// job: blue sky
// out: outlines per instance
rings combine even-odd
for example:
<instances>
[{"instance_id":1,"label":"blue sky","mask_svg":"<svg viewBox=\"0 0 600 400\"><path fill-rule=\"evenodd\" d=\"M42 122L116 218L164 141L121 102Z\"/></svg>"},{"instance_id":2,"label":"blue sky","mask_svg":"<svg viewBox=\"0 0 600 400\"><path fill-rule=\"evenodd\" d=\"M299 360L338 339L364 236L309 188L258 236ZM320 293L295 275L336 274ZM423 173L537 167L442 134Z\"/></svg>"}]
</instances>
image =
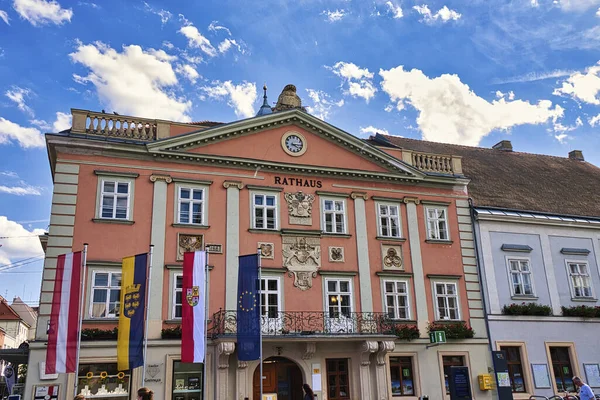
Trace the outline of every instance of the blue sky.
<instances>
[{"instance_id":1,"label":"blue sky","mask_svg":"<svg viewBox=\"0 0 600 400\"><path fill-rule=\"evenodd\" d=\"M226 122L254 115L262 100L262 83L268 83L270 102L274 102L285 84L294 83L308 111L349 132L364 137L376 131L409 137L489 147L503 139L512 140L515 150L564 156L572 149L582 149L587 160L600 166L600 140L597 131L600 120L600 55L600 0L447 1L443 0L310 0L249 2L236 0L171 2L163 1L92 1L0 0L0 245L0 266L40 256L41 248L33 236L48 226L52 184L42 133L68 128L70 107L185 121L209 120ZM0 295L33 300L38 299L42 262L35 258L32 263L0 273Z\"/></svg>"}]
</instances>

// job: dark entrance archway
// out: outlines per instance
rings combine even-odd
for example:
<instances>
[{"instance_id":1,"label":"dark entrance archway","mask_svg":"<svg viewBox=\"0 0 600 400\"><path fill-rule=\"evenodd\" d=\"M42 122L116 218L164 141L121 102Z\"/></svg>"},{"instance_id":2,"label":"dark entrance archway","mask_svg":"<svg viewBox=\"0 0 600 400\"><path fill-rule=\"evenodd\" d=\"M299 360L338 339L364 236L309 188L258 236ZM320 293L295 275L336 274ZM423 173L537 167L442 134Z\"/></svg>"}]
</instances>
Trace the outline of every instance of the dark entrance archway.
<instances>
[{"instance_id":1,"label":"dark entrance archway","mask_svg":"<svg viewBox=\"0 0 600 400\"><path fill-rule=\"evenodd\" d=\"M265 378L263 381L263 393L277 393L277 400L302 400L303 392L302 388L303 380L302 372L298 365L289 359L282 357L270 357L263 362L263 375ZM257 366L254 372L253 379L253 400L260 400L260 383L259 379L260 371L260 366Z\"/></svg>"}]
</instances>

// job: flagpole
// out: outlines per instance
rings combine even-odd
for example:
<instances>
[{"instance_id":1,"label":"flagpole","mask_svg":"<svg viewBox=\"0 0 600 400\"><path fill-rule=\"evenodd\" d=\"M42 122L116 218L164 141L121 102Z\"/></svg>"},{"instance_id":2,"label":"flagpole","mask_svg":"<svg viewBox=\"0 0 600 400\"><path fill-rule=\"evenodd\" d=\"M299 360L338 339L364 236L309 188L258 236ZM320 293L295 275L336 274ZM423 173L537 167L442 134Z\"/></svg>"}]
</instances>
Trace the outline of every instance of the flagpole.
<instances>
[{"instance_id":1,"label":"flagpole","mask_svg":"<svg viewBox=\"0 0 600 400\"><path fill-rule=\"evenodd\" d=\"M83 313L85 293L85 282L87 282L86 269L87 271L87 252L88 244L84 242L83 255L83 272L80 285L81 298L79 306L78 323L78 337L77 350L76 363L74 385L74 396L78 395L77 394L78 382L78 374L80 354L81 342L82 321L83 319L82 313Z\"/></svg>"},{"instance_id":2,"label":"flagpole","mask_svg":"<svg viewBox=\"0 0 600 400\"><path fill-rule=\"evenodd\" d=\"M149 300L149 296L151 292L151 276L153 255L153 251L154 245L150 245L149 253L148 274L148 284L146 289L145 310L145 320L144 339L144 343L142 371L142 386L145 386L145 378L146 368L145 370L147 351L147 339L148 325L149 317L148 319Z\"/></svg>"},{"instance_id":3,"label":"flagpole","mask_svg":"<svg viewBox=\"0 0 600 400\"><path fill-rule=\"evenodd\" d=\"M262 288L261 265L261 249L259 248L257 249L258 265L258 286L259 308L259 330L260 352L260 400L264 399L263 398L263 354L262 331Z\"/></svg>"},{"instance_id":4,"label":"flagpole","mask_svg":"<svg viewBox=\"0 0 600 400\"><path fill-rule=\"evenodd\" d=\"M205 249L205 272L204 305L205 309L204 322L204 350L203 373L203 386L202 399L205 400L207 399L206 395L207 371L206 365L207 361L207 340L208 308L208 292L207 294L208 286L208 275L209 259L208 246Z\"/></svg>"}]
</instances>

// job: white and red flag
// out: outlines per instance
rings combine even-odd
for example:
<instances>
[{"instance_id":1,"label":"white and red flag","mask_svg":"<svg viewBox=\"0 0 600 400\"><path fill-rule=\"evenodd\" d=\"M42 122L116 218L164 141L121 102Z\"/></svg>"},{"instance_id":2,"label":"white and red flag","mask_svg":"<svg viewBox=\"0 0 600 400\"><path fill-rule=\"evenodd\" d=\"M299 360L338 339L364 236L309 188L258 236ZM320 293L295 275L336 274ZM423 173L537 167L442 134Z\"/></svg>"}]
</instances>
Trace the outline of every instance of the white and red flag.
<instances>
[{"instance_id":1,"label":"white and red flag","mask_svg":"<svg viewBox=\"0 0 600 400\"><path fill-rule=\"evenodd\" d=\"M82 261L82 251L58 256L54 289L49 326L46 360L46 373L50 374L75 372L78 356L78 343L80 316L80 312Z\"/></svg>"},{"instance_id":2,"label":"white and red flag","mask_svg":"<svg viewBox=\"0 0 600 400\"><path fill-rule=\"evenodd\" d=\"M206 304L205 294L206 290L206 251L184 252L182 295L182 345L181 354L182 362L187 363L200 363L204 362L206 339L205 310Z\"/></svg>"}]
</instances>

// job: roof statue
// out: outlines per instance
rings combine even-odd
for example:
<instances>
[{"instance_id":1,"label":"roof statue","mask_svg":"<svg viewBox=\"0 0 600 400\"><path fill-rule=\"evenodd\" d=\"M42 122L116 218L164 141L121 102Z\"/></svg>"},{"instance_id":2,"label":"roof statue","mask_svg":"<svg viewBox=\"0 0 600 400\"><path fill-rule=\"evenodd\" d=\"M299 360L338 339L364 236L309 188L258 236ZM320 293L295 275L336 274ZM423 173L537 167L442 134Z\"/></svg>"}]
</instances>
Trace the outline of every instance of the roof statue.
<instances>
[{"instance_id":1,"label":"roof statue","mask_svg":"<svg viewBox=\"0 0 600 400\"><path fill-rule=\"evenodd\" d=\"M265 83L263 87L264 94L263 99L263 103L258 112L256 115L257 116L267 115L272 113L273 112L271 108L268 104L267 95L267 87Z\"/></svg>"},{"instance_id":2,"label":"roof statue","mask_svg":"<svg viewBox=\"0 0 600 400\"><path fill-rule=\"evenodd\" d=\"M278 98L274 111L283 111L297 108L302 110L306 112L306 109L302 105L300 97L297 94L295 85L291 84L287 84L284 88Z\"/></svg>"}]
</instances>

